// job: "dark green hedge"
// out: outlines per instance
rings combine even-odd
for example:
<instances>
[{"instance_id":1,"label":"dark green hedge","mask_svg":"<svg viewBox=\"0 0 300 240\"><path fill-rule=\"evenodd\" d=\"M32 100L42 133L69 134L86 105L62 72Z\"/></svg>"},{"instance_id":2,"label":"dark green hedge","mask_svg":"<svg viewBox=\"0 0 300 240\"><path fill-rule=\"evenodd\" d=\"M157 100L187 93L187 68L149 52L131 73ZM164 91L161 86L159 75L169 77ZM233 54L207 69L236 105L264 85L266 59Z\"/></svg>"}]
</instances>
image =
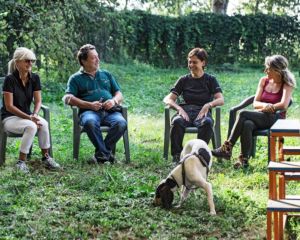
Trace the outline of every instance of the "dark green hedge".
<instances>
[{"instance_id":1,"label":"dark green hedge","mask_svg":"<svg viewBox=\"0 0 300 240\"><path fill-rule=\"evenodd\" d=\"M110 38L106 46L109 50L109 55L118 54L125 56L162 67L174 67L186 64L186 56L189 50L194 47L204 47L210 55L209 62L216 64L240 62L254 64L262 64L265 56L272 54L282 54L288 57L291 63L295 65L299 65L299 55L300 25L296 18L285 16L252 15L244 16L239 15L233 16L227 16L203 13L199 13L179 18L175 18L152 15L139 11L123 13L112 14L111 22L115 26L109 34Z\"/></svg>"},{"instance_id":2,"label":"dark green hedge","mask_svg":"<svg viewBox=\"0 0 300 240\"><path fill-rule=\"evenodd\" d=\"M89 42L96 45L102 59L109 62L124 62L136 60L162 67L177 67L186 65L186 57L189 50L195 47L203 47L209 52L209 62L215 64L232 63L239 62L247 64L262 64L265 56L272 54L284 54L293 65L299 66L299 56L300 24L295 17L268 15L227 16L208 13L197 13L177 18L171 17L154 15L141 11L123 11L119 12L112 9L102 7L95 1L65 0L61 2L27 2L24 6L16 2L0 0L3 7L3 12L0 16L1 39L0 52L1 75L5 74L7 67L7 63L11 57L16 46L26 46L35 50L39 58L38 67L44 68L48 72L56 72L57 78L63 81L78 67L75 58L75 54L79 46Z\"/></svg>"}]
</instances>

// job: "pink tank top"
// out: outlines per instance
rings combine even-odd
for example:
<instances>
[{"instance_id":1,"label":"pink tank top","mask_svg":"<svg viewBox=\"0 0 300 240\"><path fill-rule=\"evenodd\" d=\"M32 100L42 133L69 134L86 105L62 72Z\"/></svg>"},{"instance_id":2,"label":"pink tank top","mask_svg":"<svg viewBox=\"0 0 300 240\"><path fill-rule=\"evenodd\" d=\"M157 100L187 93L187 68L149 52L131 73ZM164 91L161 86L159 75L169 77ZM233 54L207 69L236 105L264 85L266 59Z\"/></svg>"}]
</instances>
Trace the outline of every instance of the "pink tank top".
<instances>
[{"instance_id":1,"label":"pink tank top","mask_svg":"<svg viewBox=\"0 0 300 240\"><path fill-rule=\"evenodd\" d=\"M283 94L283 83L280 89L277 93L272 93L268 92L265 90L267 85L269 84L269 79L266 79L265 83L261 97L261 102L264 102L274 104L280 102ZM281 112L280 114L280 118L285 118L286 112Z\"/></svg>"}]
</instances>

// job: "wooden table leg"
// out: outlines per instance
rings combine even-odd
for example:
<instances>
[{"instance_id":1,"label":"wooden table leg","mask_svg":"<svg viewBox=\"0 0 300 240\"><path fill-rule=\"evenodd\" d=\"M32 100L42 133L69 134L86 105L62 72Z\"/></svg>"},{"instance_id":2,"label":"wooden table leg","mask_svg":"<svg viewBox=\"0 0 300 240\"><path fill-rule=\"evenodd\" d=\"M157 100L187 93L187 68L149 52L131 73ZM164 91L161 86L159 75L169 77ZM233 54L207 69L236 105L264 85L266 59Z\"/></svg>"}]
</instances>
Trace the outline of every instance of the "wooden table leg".
<instances>
[{"instance_id":1,"label":"wooden table leg","mask_svg":"<svg viewBox=\"0 0 300 240\"><path fill-rule=\"evenodd\" d=\"M274 236L274 240L278 240L279 238L279 221L278 212L274 211L273 214L274 218L273 229Z\"/></svg>"},{"instance_id":2,"label":"wooden table leg","mask_svg":"<svg viewBox=\"0 0 300 240\"><path fill-rule=\"evenodd\" d=\"M276 137L275 137L271 135L270 138L270 161L276 161Z\"/></svg>"},{"instance_id":3,"label":"wooden table leg","mask_svg":"<svg viewBox=\"0 0 300 240\"><path fill-rule=\"evenodd\" d=\"M279 137L278 140L278 159L280 162L284 161L283 148L284 139L283 137Z\"/></svg>"},{"instance_id":4,"label":"wooden table leg","mask_svg":"<svg viewBox=\"0 0 300 240\"><path fill-rule=\"evenodd\" d=\"M267 211L267 240L271 240L272 238L272 213L271 211Z\"/></svg>"},{"instance_id":5,"label":"wooden table leg","mask_svg":"<svg viewBox=\"0 0 300 240\"><path fill-rule=\"evenodd\" d=\"M273 171L269 171L269 199L272 199L273 200L277 198L277 193L276 178L276 173Z\"/></svg>"}]
</instances>

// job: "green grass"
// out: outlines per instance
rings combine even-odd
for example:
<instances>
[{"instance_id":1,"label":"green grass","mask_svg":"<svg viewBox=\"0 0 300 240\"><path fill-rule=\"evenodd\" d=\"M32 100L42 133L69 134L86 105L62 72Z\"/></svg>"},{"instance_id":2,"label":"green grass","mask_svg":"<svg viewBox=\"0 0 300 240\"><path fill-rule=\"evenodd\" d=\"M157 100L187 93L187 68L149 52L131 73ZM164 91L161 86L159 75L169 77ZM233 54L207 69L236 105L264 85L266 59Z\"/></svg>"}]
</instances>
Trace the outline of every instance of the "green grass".
<instances>
[{"instance_id":1,"label":"green grass","mask_svg":"<svg viewBox=\"0 0 300 240\"><path fill-rule=\"evenodd\" d=\"M69 107L64 107L61 101L65 84L53 81L44 84L44 100L51 109L51 122L54 156L63 165L63 170L56 172L44 170L39 160L39 149L35 147L30 164L31 174L26 176L16 172L14 168L20 141L13 139L9 139L6 165L1 168L0 209L0 239L211 239L261 239L265 238L266 222L266 203L268 198L267 143L265 138L259 138L256 158L249 161L251 165L248 170L233 170L231 161L219 162L215 160L209 178L213 185L217 216L210 216L206 195L201 189L192 194L182 208L169 211L153 207L151 204L156 186L172 169L171 161L166 161L162 159L163 145L163 107L162 100L179 76L186 73L186 69L171 70L161 69L136 63L129 65L119 65L103 64L103 68L113 72L120 84L126 100L125 104L129 107L129 129L131 157L132 161L129 165L124 164L123 146L121 140L117 147L117 155L118 163L114 165L93 166L86 164L86 160L93 154L93 149L86 135L82 135L80 158L77 162L72 159L72 114ZM247 96L255 93L255 89L259 79L263 75L262 71L237 67L230 71L219 71L215 68L210 68L206 71L216 75L224 91L225 104L222 108L222 140L226 136L229 108ZM290 239L300 239L299 219L295 218L288 224ZM291 118L299 117L299 89L294 93L294 103L289 114ZM296 184L291 184L288 189L289 193L300 193ZM287 140L288 143L300 145L299 139ZM234 157L239 153L239 143L234 149ZM176 193L175 202L180 198ZM195 136L188 136L186 140Z\"/></svg>"}]
</instances>

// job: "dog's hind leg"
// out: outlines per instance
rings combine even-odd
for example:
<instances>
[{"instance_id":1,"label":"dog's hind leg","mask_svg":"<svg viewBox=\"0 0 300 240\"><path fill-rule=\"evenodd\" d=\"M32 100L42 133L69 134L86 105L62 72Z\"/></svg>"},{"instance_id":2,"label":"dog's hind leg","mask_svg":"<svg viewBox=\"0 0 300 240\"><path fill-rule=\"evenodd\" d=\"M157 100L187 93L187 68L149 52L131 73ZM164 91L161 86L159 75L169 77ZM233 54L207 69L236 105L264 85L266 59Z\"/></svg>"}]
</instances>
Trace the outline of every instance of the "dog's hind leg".
<instances>
[{"instance_id":1,"label":"dog's hind leg","mask_svg":"<svg viewBox=\"0 0 300 240\"><path fill-rule=\"evenodd\" d=\"M210 210L210 214L212 215L216 215L215 207L213 197L212 184L206 181L200 181L200 180L196 183L194 184L198 186L198 187L202 187L206 192L207 194L208 202Z\"/></svg>"}]
</instances>

